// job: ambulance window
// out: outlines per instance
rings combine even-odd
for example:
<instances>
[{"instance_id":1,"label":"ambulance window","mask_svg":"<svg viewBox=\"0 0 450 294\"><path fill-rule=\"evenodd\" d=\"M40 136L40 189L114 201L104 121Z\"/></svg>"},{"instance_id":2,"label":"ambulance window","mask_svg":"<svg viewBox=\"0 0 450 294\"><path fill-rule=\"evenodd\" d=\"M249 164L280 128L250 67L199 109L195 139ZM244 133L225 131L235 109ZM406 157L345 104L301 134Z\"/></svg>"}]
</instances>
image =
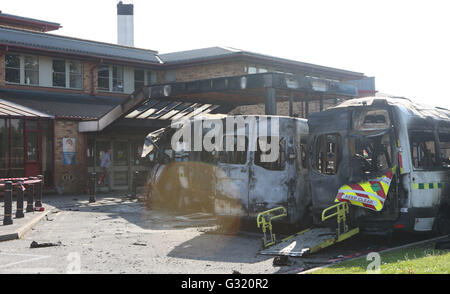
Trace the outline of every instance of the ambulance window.
<instances>
[{"instance_id":1,"label":"ambulance window","mask_svg":"<svg viewBox=\"0 0 450 294\"><path fill-rule=\"evenodd\" d=\"M439 143L441 166L445 168L450 168L450 132L440 132L439 135Z\"/></svg>"},{"instance_id":2,"label":"ambulance window","mask_svg":"<svg viewBox=\"0 0 450 294\"><path fill-rule=\"evenodd\" d=\"M368 173L382 171L392 167L393 163L392 152L392 147L389 133L386 134L375 136L360 137L359 139L353 138L350 139L350 149L352 156L352 160L359 163L361 167L361 171L364 173Z\"/></svg>"},{"instance_id":3,"label":"ambulance window","mask_svg":"<svg viewBox=\"0 0 450 294\"><path fill-rule=\"evenodd\" d=\"M337 173L338 166L340 161L340 141L341 143L340 135L336 134L325 134L327 135L322 135L317 138L315 144L315 155L314 168L319 172L323 174L327 174L332 175Z\"/></svg>"},{"instance_id":4,"label":"ambulance window","mask_svg":"<svg viewBox=\"0 0 450 294\"><path fill-rule=\"evenodd\" d=\"M286 163L286 144L284 138L272 137L259 137L257 140L257 150L255 153L255 165L262 167L268 170L281 171L285 169ZM271 162L262 161L261 155L270 155L272 151L271 148L271 144L272 140L278 141L279 147L279 153L275 154L276 160ZM268 151L262 151L262 149L266 150ZM263 148L260 147L263 146Z\"/></svg>"},{"instance_id":5,"label":"ambulance window","mask_svg":"<svg viewBox=\"0 0 450 294\"><path fill-rule=\"evenodd\" d=\"M237 147L239 147L238 136L234 135L224 136L223 145L224 151L218 152L219 160L220 163L235 164L245 164L247 161L248 139L247 137L242 137L240 138L244 144L242 149ZM227 150L227 140L233 140L233 150ZM239 150L243 149L245 150Z\"/></svg>"},{"instance_id":6,"label":"ambulance window","mask_svg":"<svg viewBox=\"0 0 450 294\"><path fill-rule=\"evenodd\" d=\"M438 161L436 157L436 150L435 137L433 131L411 131L409 134L410 145L411 149L412 163L415 168L422 169L435 169L438 165Z\"/></svg>"}]
</instances>

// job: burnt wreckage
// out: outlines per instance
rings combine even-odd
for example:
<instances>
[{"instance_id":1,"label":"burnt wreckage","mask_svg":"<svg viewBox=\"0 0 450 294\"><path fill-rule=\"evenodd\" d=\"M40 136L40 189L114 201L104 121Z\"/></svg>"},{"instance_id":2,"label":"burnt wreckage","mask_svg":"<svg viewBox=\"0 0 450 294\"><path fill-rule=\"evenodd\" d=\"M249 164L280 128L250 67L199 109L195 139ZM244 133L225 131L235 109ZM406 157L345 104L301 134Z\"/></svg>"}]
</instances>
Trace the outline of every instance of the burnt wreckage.
<instances>
[{"instance_id":1,"label":"burnt wreckage","mask_svg":"<svg viewBox=\"0 0 450 294\"><path fill-rule=\"evenodd\" d=\"M148 156L153 165L150 172L148 190L149 199L180 210L191 208L201 209L213 212L222 219L231 217L255 219L259 213L282 205L289 210L288 223L300 223L305 214L308 201L307 185L306 146L308 127L305 119L274 116L231 116L209 115L180 122L172 128L166 128L150 134L146 140L143 156ZM202 137L210 131L213 125L224 126L220 136L223 140L223 145L231 144L232 150L227 149L207 151L187 151L182 148L174 150L171 143L174 134L179 129L189 127L189 132L194 132L195 125L201 123L210 127L202 129ZM270 153L269 144L275 145L278 155L274 160L266 161L262 157ZM238 123L228 127L226 121L231 119ZM239 147L239 136L243 137L241 149ZM270 137L265 130L261 133L262 128L270 131ZM276 128L276 136L271 135Z\"/></svg>"},{"instance_id":2,"label":"burnt wreckage","mask_svg":"<svg viewBox=\"0 0 450 294\"><path fill-rule=\"evenodd\" d=\"M173 150L171 140L177 128L165 128L150 134L145 143L143 155L150 158L151 167L147 188L148 199L180 209L193 208L213 212L222 218L232 217L256 219L258 225L264 232L264 247L278 244L264 253L299 256L316 251L359 233L390 235L393 230L448 233L449 225L450 111L439 108L422 106L403 98L381 97L350 99L326 111L310 113L308 121L296 118L265 115L255 116L243 116L243 120L253 117L253 122L243 127L244 138L253 125L259 128L260 121L278 118L281 132L276 137L266 136L244 141L245 149L230 151L192 151L188 149ZM312 220L314 227L278 242L273 234L271 220L298 225ZM267 164L260 162L261 150L248 150L252 144L259 146L263 141L279 143L280 160ZM221 121L234 116L213 115L215 116L190 118L178 122L179 126L195 125L196 121L214 120ZM223 129L224 141L236 142L235 129ZM266 114L273 113L273 98L269 95L266 100Z\"/></svg>"},{"instance_id":3,"label":"burnt wreckage","mask_svg":"<svg viewBox=\"0 0 450 294\"><path fill-rule=\"evenodd\" d=\"M349 100L331 109L318 113L311 114L308 121L310 132L308 142L310 158L309 163L309 177L312 206L312 213L317 223L321 211L337 201L351 204L351 221L364 232L372 234L388 234L395 229L417 232L426 232L434 230L440 233L448 233L450 224L449 217L450 119L450 111L445 109L422 106L403 98L383 98L376 97Z\"/></svg>"},{"instance_id":4,"label":"burnt wreckage","mask_svg":"<svg viewBox=\"0 0 450 294\"><path fill-rule=\"evenodd\" d=\"M286 117L277 117L280 122L280 160L265 167L258 160L258 152L239 151L235 152L175 152L170 146L170 139L176 129L166 128L151 134L147 139L145 155L150 154L153 165L150 180L154 197L159 198L163 189L167 198L161 199L180 208L196 202L207 203L206 208L221 216L254 217L264 211L279 207L285 207L287 217L283 220L293 224L311 215L316 225L323 225L321 216L324 210L336 203L350 203L348 221L365 233L376 234L389 234L394 229L421 232L435 230L444 233L448 228L450 148L450 131L449 110L425 107L400 98L361 98L347 101L334 108L311 114L308 121L309 131L307 147L305 143L308 127L305 120ZM254 116L256 125L259 119L271 116ZM158 152L150 153L155 144ZM184 193L182 182L181 178L185 178ZM191 119L188 124L193 124L196 119ZM224 121L224 116L215 119ZM224 136L232 135L225 131Z\"/></svg>"}]
</instances>

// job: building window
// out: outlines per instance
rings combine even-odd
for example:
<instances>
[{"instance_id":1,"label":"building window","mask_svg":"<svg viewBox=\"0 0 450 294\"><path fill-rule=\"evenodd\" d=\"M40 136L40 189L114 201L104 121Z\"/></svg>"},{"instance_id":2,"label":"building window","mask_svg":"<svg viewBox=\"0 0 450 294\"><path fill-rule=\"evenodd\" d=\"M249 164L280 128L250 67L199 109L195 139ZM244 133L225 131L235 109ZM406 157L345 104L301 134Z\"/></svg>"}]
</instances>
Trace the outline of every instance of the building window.
<instances>
[{"instance_id":1,"label":"building window","mask_svg":"<svg viewBox=\"0 0 450 294\"><path fill-rule=\"evenodd\" d=\"M137 69L135 69L134 72L134 88L135 90L139 90L145 86L145 70Z\"/></svg>"},{"instance_id":2,"label":"building window","mask_svg":"<svg viewBox=\"0 0 450 294\"><path fill-rule=\"evenodd\" d=\"M38 85L39 83L39 64L38 57L36 56L25 56L24 58L25 80L25 84L30 85Z\"/></svg>"},{"instance_id":3,"label":"building window","mask_svg":"<svg viewBox=\"0 0 450 294\"><path fill-rule=\"evenodd\" d=\"M110 90L109 83L110 79L109 74L109 66L99 66L98 69L98 89L104 91L108 91Z\"/></svg>"},{"instance_id":4,"label":"building window","mask_svg":"<svg viewBox=\"0 0 450 294\"><path fill-rule=\"evenodd\" d=\"M53 60L53 86L56 87L66 87L66 64L65 60Z\"/></svg>"},{"instance_id":5,"label":"building window","mask_svg":"<svg viewBox=\"0 0 450 294\"><path fill-rule=\"evenodd\" d=\"M69 61L69 75L70 83L69 88L74 88L81 89L83 84L82 81L82 63L77 61Z\"/></svg>"},{"instance_id":6,"label":"building window","mask_svg":"<svg viewBox=\"0 0 450 294\"><path fill-rule=\"evenodd\" d=\"M65 87L78 89L82 89L82 66L81 62L77 61L56 60L56 58L53 62L53 87ZM69 83L66 82L69 81Z\"/></svg>"},{"instance_id":7,"label":"building window","mask_svg":"<svg viewBox=\"0 0 450 294\"><path fill-rule=\"evenodd\" d=\"M20 83L20 57L21 56L17 55L6 54L5 59L5 78L6 82L15 83Z\"/></svg>"},{"instance_id":8,"label":"building window","mask_svg":"<svg viewBox=\"0 0 450 294\"><path fill-rule=\"evenodd\" d=\"M124 67L117 65L102 65L98 67L98 88L100 91L119 92L124 92Z\"/></svg>"},{"instance_id":9,"label":"building window","mask_svg":"<svg viewBox=\"0 0 450 294\"><path fill-rule=\"evenodd\" d=\"M123 66L112 66L112 71L113 91L116 92L123 92L124 90L124 73Z\"/></svg>"}]
</instances>

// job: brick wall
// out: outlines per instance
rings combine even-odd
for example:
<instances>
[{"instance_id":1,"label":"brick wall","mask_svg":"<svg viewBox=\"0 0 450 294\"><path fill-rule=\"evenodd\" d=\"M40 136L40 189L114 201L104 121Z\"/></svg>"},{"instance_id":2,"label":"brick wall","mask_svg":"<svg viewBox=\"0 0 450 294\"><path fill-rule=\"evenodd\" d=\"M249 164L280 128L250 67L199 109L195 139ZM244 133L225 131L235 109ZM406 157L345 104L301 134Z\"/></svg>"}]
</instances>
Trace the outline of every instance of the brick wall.
<instances>
[{"instance_id":1,"label":"brick wall","mask_svg":"<svg viewBox=\"0 0 450 294\"><path fill-rule=\"evenodd\" d=\"M84 62L83 65L83 91L87 93L92 93L92 90L94 90L94 94L97 90L97 64L92 62ZM92 83L91 77L93 73L94 77L94 79ZM92 86L94 86L94 89L92 89Z\"/></svg>"},{"instance_id":2,"label":"brick wall","mask_svg":"<svg viewBox=\"0 0 450 294\"><path fill-rule=\"evenodd\" d=\"M181 67L176 69L176 81L181 82L197 80L220 77L231 76L244 75L246 63L244 62L224 62L220 63L208 64L193 66L185 67ZM162 72L158 76L159 78L157 82L164 83L164 72Z\"/></svg>"},{"instance_id":3,"label":"brick wall","mask_svg":"<svg viewBox=\"0 0 450 294\"><path fill-rule=\"evenodd\" d=\"M86 158L87 142L86 135L78 132L78 121L62 120L56 120L55 123L55 171L55 186L58 192L66 194L71 193L83 193L86 186ZM76 150L75 165L63 165L63 138L75 138Z\"/></svg>"}]
</instances>

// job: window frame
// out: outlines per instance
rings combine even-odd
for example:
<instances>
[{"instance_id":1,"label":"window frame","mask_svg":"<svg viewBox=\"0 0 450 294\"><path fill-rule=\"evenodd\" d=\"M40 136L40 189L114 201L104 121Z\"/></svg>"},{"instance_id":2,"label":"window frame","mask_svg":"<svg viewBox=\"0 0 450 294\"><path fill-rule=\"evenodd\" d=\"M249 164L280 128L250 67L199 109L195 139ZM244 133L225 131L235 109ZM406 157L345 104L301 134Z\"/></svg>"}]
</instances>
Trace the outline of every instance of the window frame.
<instances>
[{"instance_id":1,"label":"window frame","mask_svg":"<svg viewBox=\"0 0 450 294\"><path fill-rule=\"evenodd\" d=\"M440 152L439 146L439 142L436 131L431 129L410 128L412 129L408 129L409 152L410 152L410 161L412 169L416 171L435 171L441 169L439 152ZM429 133L433 135L434 150L434 155L435 165L430 167L425 167L417 166L416 168L415 163L413 149L414 148L411 134L415 133L419 133L417 132L428 133ZM417 138L415 134L414 138ZM426 142L430 142L432 141L428 141Z\"/></svg>"},{"instance_id":2,"label":"window frame","mask_svg":"<svg viewBox=\"0 0 450 294\"><path fill-rule=\"evenodd\" d=\"M67 86L67 69L66 60L64 59L52 59L52 86L58 88L66 88ZM64 86L55 85L55 74L63 75L64 77ZM55 61L58 62L62 62L64 65L64 71L62 72L58 71L57 73L55 70Z\"/></svg>"},{"instance_id":3,"label":"window frame","mask_svg":"<svg viewBox=\"0 0 450 294\"><path fill-rule=\"evenodd\" d=\"M22 73L21 70L23 62L20 54L10 53L6 53L5 56L5 81L6 83L15 84L21 84ZM7 73L8 69L13 70L17 70L18 72L18 82L10 81L7 80ZM18 59L18 68L7 66L7 55L17 57Z\"/></svg>"},{"instance_id":4,"label":"window frame","mask_svg":"<svg viewBox=\"0 0 450 294\"><path fill-rule=\"evenodd\" d=\"M99 65L97 69L97 87L98 91L109 92L111 91L111 72L110 65ZM102 79L103 80L107 80L108 88L100 87L100 83L98 82ZM108 69L106 70L107 74L107 75L104 76L100 76L100 72L101 68Z\"/></svg>"},{"instance_id":5,"label":"window frame","mask_svg":"<svg viewBox=\"0 0 450 294\"><path fill-rule=\"evenodd\" d=\"M66 77L66 84L68 88L73 89L83 89L83 62L75 60L67 60L66 63L66 69L68 77L68 80ZM80 87L76 87L72 86L72 78L78 76L80 79ZM77 73L72 72L71 67L72 69L72 63L78 63L80 66L80 71L81 72Z\"/></svg>"},{"instance_id":6,"label":"window frame","mask_svg":"<svg viewBox=\"0 0 450 294\"><path fill-rule=\"evenodd\" d=\"M111 92L122 93L124 93L125 83L125 79L124 75L125 73L125 69L123 65L111 65L110 68L111 81L112 83L110 86ZM118 81L121 81L121 87L120 89L119 85ZM120 71L121 73L121 77L119 77L120 75L118 74Z\"/></svg>"},{"instance_id":7,"label":"window frame","mask_svg":"<svg viewBox=\"0 0 450 294\"><path fill-rule=\"evenodd\" d=\"M311 150L313 155L311 159L312 166L312 170L317 173L321 175L328 176L335 176L338 174L339 170L339 165L342 159L343 143L342 145L343 141L341 134L337 133L325 133L321 134L317 134L314 139L314 146L312 150ZM336 144L335 148L338 149L333 153L336 154L335 165L335 172L333 173L327 173L326 170L326 166L325 168L325 172L322 172L322 170L318 168L319 156L319 152L321 149L317 147L319 140L319 139L324 136L335 136L336 138ZM328 149L328 143L327 145L327 151Z\"/></svg>"},{"instance_id":8,"label":"window frame","mask_svg":"<svg viewBox=\"0 0 450 294\"><path fill-rule=\"evenodd\" d=\"M257 137L256 144L256 149L257 149L254 153L254 161L253 159L255 165L269 171L285 171L287 167L287 138L282 136L261 136ZM279 154L278 160L274 162L261 162L261 156L263 153L260 149L260 141L263 137L267 141L267 139L273 140L274 138L278 138ZM272 166L278 164L277 169ZM270 145L271 143L266 143ZM270 153L271 151L265 153Z\"/></svg>"},{"instance_id":9,"label":"window frame","mask_svg":"<svg viewBox=\"0 0 450 294\"><path fill-rule=\"evenodd\" d=\"M24 71L24 84L30 86L39 86L39 56L35 55L23 55ZM27 68L27 58L35 58L36 60L36 68L34 69ZM35 73L36 75L36 83L27 83L27 73Z\"/></svg>"}]
</instances>

